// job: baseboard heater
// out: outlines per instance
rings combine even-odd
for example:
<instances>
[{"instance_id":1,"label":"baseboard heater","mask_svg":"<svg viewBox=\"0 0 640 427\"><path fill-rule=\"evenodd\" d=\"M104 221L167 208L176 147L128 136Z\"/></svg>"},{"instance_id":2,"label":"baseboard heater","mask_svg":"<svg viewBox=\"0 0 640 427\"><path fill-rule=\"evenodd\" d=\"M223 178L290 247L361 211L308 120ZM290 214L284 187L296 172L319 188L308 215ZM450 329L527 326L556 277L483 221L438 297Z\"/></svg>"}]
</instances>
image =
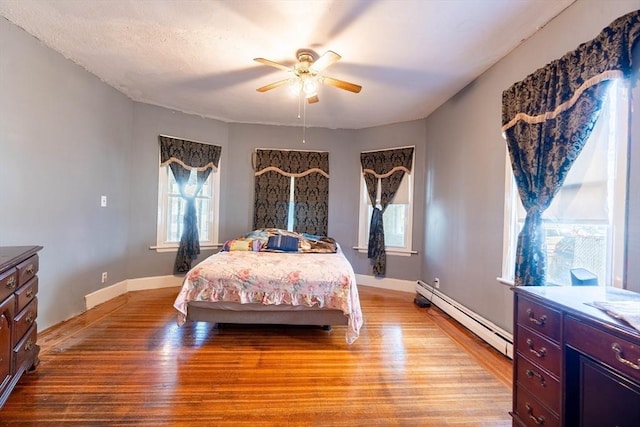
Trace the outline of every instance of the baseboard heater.
<instances>
[{"instance_id":1,"label":"baseboard heater","mask_svg":"<svg viewBox=\"0 0 640 427\"><path fill-rule=\"evenodd\" d=\"M416 291L450 316L497 350L513 360L513 339L512 335L481 316L435 289L431 285L419 280L416 282Z\"/></svg>"}]
</instances>

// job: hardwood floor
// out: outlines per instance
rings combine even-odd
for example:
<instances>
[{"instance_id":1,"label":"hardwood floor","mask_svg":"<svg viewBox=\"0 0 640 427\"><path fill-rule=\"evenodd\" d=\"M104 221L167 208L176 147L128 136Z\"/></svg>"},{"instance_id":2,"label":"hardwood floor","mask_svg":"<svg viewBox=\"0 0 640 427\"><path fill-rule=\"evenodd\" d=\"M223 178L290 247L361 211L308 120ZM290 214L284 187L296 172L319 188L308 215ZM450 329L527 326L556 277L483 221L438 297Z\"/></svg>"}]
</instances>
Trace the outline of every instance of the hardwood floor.
<instances>
[{"instance_id":1,"label":"hardwood floor","mask_svg":"<svg viewBox=\"0 0 640 427\"><path fill-rule=\"evenodd\" d=\"M179 289L173 288L128 293L40 334L41 362L37 370L22 378L0 413L0 425L210 425L399 426L511 426L511 361L482 342L436 308L420 309L412 303L413 295L367 287L359 287L365 322L360 337L352 346L345 343L344 327L334 327L330 333L318 328L283 326L240 326L226 325L219 329L207 323L193 323L178 327L172 303Z\"/></svg>"}]
</instances>

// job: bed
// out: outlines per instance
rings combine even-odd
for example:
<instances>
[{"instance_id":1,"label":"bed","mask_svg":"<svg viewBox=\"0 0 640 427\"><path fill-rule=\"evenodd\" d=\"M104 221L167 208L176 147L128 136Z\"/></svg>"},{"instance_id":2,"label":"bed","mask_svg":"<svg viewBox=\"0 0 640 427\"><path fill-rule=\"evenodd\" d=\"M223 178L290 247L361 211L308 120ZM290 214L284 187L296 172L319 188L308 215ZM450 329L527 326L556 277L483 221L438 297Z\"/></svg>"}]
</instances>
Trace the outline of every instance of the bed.
<instances>
[{"instance_id":1,"label":"bed","mask_svg":"<svg viewBox=\"0 0 640 427\"><path fill-rule=\"evenodd\" d=\"M346 341L350 344L357 340L363 320L354 272L338 244L332 238L294 233L277 229L260 229L226 242L221 251L207 258L188 272L174 306L178 312L178 325L190 321L202 321L219 323L316 325L325 327L346 325Z\"/></svg>"}]
</instances>

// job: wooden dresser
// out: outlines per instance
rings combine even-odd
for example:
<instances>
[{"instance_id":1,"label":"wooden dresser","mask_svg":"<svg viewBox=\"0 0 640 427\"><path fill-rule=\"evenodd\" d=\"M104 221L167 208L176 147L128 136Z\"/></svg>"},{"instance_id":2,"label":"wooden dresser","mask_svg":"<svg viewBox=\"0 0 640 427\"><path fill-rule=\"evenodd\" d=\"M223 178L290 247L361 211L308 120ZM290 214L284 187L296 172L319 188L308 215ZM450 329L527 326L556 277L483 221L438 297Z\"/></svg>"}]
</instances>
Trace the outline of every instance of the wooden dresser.
<instances>
[{"instance_id":1,"label":"wooden dresser","mask_svg":"<svg viewBox=\"0 0 640 427\"><path fill-rule=\"evenodd\" d=\"M38 252L43 248L39 246L22 246L18 247L0 247L0 408L4 404L15 385L25 372L35 369L39 362L38 355L40 347L36 344L37 336L37 324L36 326L38 279L37 274L39 265Z\"/></svg>"},{"instance_id":2,"label":"wooden dresser","mask_svg":"<svg viewBox=\"0 0 640 427\"><path fill-rule=\"evenodd\" d=\"M513 403L513 425L518 426L640 426L640 331L594 307L590 304L596 301L640 301L640 294L613 288L590 287L516 287L514 309L514 343L516 350L514 357Z\"/></svg>"}]
</instances>

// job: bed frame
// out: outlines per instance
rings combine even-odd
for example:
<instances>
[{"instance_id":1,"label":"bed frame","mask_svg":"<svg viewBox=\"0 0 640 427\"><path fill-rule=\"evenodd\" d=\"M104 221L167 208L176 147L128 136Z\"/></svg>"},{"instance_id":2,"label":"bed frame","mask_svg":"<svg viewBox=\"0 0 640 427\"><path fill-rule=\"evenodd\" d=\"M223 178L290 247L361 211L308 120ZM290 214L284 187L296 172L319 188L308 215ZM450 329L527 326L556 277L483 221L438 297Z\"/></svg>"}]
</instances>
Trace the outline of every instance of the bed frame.
<instances>
[{"instance_id":1,"label":"bed frame","mask_svg":"<svg viewBox=\"0 0 640 427\"><path fill-rule=\"evenodd\" d=\"M328 330L333 325L348 325L348 318L341 310L313 307L278 305L274 306L255 303L245 304L229 302L215 302L193 301L188 303L187 321L201 321L214 323L247 324L279 324L302 325L312 325L321 326Z\"/></svg>"}]
</instances>

